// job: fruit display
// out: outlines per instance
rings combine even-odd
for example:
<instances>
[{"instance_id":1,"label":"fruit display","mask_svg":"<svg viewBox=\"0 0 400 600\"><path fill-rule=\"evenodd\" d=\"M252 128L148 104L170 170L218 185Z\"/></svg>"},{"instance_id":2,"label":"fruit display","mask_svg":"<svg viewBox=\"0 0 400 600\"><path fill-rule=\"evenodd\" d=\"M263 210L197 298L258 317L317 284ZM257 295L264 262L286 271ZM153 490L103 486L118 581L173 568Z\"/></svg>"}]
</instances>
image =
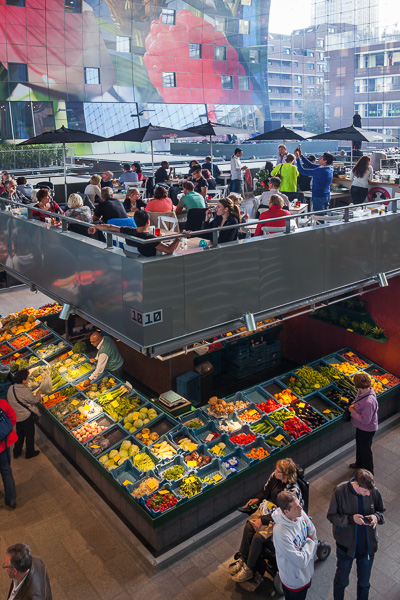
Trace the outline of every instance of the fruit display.
<instances>
[{"instance_id":1,"label":"fruit display","mask_svg":"<svg viewBox=\"0 0 400 600\"><path fill-rule=\"evenodd\" d=\"M272 432L274 428L268 421L265 420L261 422L250 426L252 431L257 434L266 435Z\"/></svg>"},{"instance_id":2,"label":"fruit display","mask_svg":"<svg viewBox=\"0 0 400 600\"><path fill-rule=\"evenodd\" d=\"M4 343L0 345L0 356L5 356L11 353L12 352L12 348L8 345Z\"/></svg>"},{"instance_id":3,"label":"fruit display","mask_svg":"<svg viewBox=\"0 0 400 600\"><path fill-rule=\"evenodd\" d=\"M148 446L152 444L160 437L158 433L155 431L150 430L152 429L145 427L147 428L144 428L139 432L134 435L145 445Z\"/></svg>"},{"instance_id":4,"label":"fruit display","mask_svg":"<svg viewBox=\"0 0 400 600\"><path fill-rule=\"evenodd\" d=\"M202 489L202 484L200 478L192 474L184 478L181 482L179 489L179 495L186 497L191 497L199 493Z\"/></svg>"},{"instance_id":5,"label":"fruit display","mask_svg":"<svg viewBox=\"0 0 400 600\"><path fill-rule=\"evenodd\" d=\"M77 391L75 387L69 386L55 393L48 395L43 395L41 399L42 404L46 406L47 409L50 409L58 403L74 395Z\"/></svg>"},{"instance_id":6,"label":"fruit display","mask_svg":"<svg viewBox=\"0 0 400 600\"><path fill-rule=\"evenodd\" d=\"M289 445L289 441L286 439L284 435L280 434L277 435L268 437L265 439L265 443L269 446L273 448L281 448L285 447Z\"/></svg>"},{"instance_id":7,"label":"fruit display","mask_svg":"<svg viewBox=\"0 0 400 600\"><path fill-rule=\"evenodd\" d=\"M62 425L68 429L70 431L83 424L87 419L87 417L82 413L78 411L79 412L72 413L61 420Z\"/></svg>"},{"instance_id":8,"label":"fruit display","mask_svg":"<svg viewBox=\"0 0 400 600\"><path fill-rule=\"evenodd\" d=\"M154 469L155 465L155 463L152 459L148 454L144 452L141 452L136 454L131 458L135 467L141 471L148 471Z\"/></svg>"},{"instance_id":9,"label":"fruit display","mask_svg":"<svg viewBox=\"0 0 400 600\"><path fill-rule=\"evenodd\" d=\"M155 456L161 460L173 458L177 452L173 446L168 442L164 440L160 443L155 443L152 447L152 451Z\"/></svg>"},{"instance_id":10,"label":"fruit display","mask_svg":"<svg viewBox=\"0 0 400 600\"><path fill-rule=\"evenodd\" d=\"M184 459L186 463L189 467L195 468L204 466L210 463L211 459L211 458L203 454L196 451L193 451L184 457Z\"/></svg>"},{"instance_id":11,"label":"fruit display","mask_svg":"<svg viewBox=\"0 0 400 600\"><path fill-rule=\"evenodd\" d=\"M83 362L87 361L87 357L79 352L74 352L72 350L66 353L65 353L57 358L52 364L53 368L57 370L61 374L67 372L69 368L74 367Z\"/></svg>"},{"instance_id":12,"label":"fruit display","mask_svg":"<svg viewBox=\"0 0 400 600\"><path fill-rule=\"evenodd\" d=\"M158 478L154 477L149 477L141 481L139 485L130 493L135 498L140 498L143 496L148 495L154 492L159 486L161 482Z\"/></svg>"},{"instance_id":13,"label":"fruit display","mask_svg":"<svg viewBox=\"0 0 400 600\"><path fill-rule=\"evenodd\" d=\"M242 445L247 445L251 443L255 440L256 436L255 434L249 434L241 433L243 434L239 434L232 436L230 436L230 440L235 444Z\"/></svg>"},{"instance_id":14,"label":"fruit display","mask_svg":"<svg viewBox=\"0 0 400 600\"><path fill-rule=\"evenodd\" d=\"M0 342L8 341L14 337L9 331L4 331L4 332L0 334Z\"/></svg>"},{"instance_id":15,"label":"fruit display","mask_svg":"<svg viewBox=\"0 0 400 600\"><path fill-rule=\"evenodd\" d=\"M118 450L116 449L111 450L109 453L104 454L99 458L99 462L108 470L110 471L117 467L122 465L126 460L130 460L132 457L140 452L140 447L128 440L124 440L121 444Z\"/></svg>"},{"instance_id":16,"label":"fruit display","mask_svg":"<svg viewBox=\"0 0 400 600\"><path fill-rule=\"evenodd\" d=\"M225 456L227 453L227 448L225 443L223 442L218 442L218 443L211 447L209 451L213 454L219 456Z\"/></svg>"},{"instance_id":17,"label":"fruit display","mask_svg":"<svg viewBox=\"0 0 400 600\"><path fill-rule=\"evenodd\" d=\"M17 350L29 345L32 344L33 340L25 334L21 334L9 342L12 347Z\"/></svg>"},{"instance_id":18,"label":"fruit display","mask_svg":"<svg viewBox=\"0 0 400 600\"><path fill-rule=\"evenodd\" d=\"M34 315L23 314L22 311L18 313L11 313L5 317L0 319L0 324L2 332L2 335L7 332L10 336L15 336L27 331L35 326L36 319ZM4 340L0 338L0 342ZM3 339L9 339L8 337Z\"/></svg>"},{"instance_id":19,"label":"fruit display","mask_svg":"<svg viewBox=\"0 0 400 600\"><path fill-rule=\"evenodd\" d=\"M314 410L312 406L308 403L303 401L298 401L292 403L288 408L295 413L296 416L312 429L314 429L326 423L326 419Z\"/></svg>"},{"instance_id":20,"label":"fruit display","mask_svg":"<svg viewBox=\"0 0 400 600\"><path fill-rule=\"evenodd\" d=\"M185 471L185 467L181 465L178 464L173 467L171 467L161 473L161 476L165 479L172 481L176 481L182 477L184 475Z\"/></svg>"},{"instance_id":21,"label":"fruit display","mask_svg":"<svg viewBox=\"0 0 400 600\"><path fill-rule=\"evenodd\" d=\"M44 341L39 344L32 345L31 348L35 354L37 354L41 359L45 359L62 350L67 347L68 347L68 343L64 341L56 342L52 343L48 343Z\"/></svg>"},{"instance_id":22,"label":"fruit display","mask_svg":"<svg viewBox=\"0 0 400 600\"><path fill-rule=\"evenodd\" d=\"M176 442L183 450L192 452L193 451L197 449L198 445L198 444L194 442L190 439L188 437L184 437L182 438L176 441Z\"/></svg>"},{"instance_id":23,"label":"fruit display","mask_svg":"<svg viewBox=\"0 0 400 600\"><path fill-rule=\"evenodd\" d=\"M375 392L377 396L385 391L385 387L381 381L378 381L373 378L371 378L371 387Z\"/></svg>"},{"instance_id":24,"label":"fruit display","mask_svg":"<svg viewBox=\"0 0 400 600\"><path fill-rule=\"evenodd\" d=\"M333 367L342 373L346 375L350 375L355 373L360 370L359 369L358 367L353 364L349 362L345 361L346 362L338 363L332 363L332 367Z\"/></svg>"},{"instance_id":25,"label":"fruit display","mask_svg":"<svg viewBox=\"0 0 400 600\"><path fill-rule=\"evenodd\" d=\"M330 380L318 371L309 366L304 366L299 369L295 370L295 374L303 380L312 387L319 389L326 386L330 384Z\"/></svg>"},{"instance_id":26,"label":"fruit display","mask_svg":"<svg viewBox=\"0 0 400 600\"><path fill-rule=\"evenodd\" d=\"M299 398L289 389L287 388L282 390L282 392L274 394L274 397L283 405L287 405L291 403L291 402L296 400Z\"/></svg>"},{"instance_id":27,"label":"fruit display","mask_svg":"<svg viewBox=\"0 0 400 600\"><path fill-rule=\"evenodd\" d=\"M201 419L197 418L195 418L184 423L185 426L192 429L197 429L203 427L205 424Z\"/></svg>"},{"instance_id":28,"label":"fruit display","mask_svg":"<svg viewBox=\"0 0 400 600\"><path fill-rule=\"evenodd\" d=\"M39 327L32 329L29 331L29 335L32 339L36 341L44 337L45 337L51 333L49 330L43 327Z\"/></svg>"},{"instance_id":29,"label":"fruit display","mask_svg":"<svg viewBox=\"0 0 400 600\"><path fill-rule=\"evenodd\" d=\"M346 351L348 352L344 352L340 353L340 356L348 361L349 361L354 364L360 369L364 369L368 367L370 363L367 363L356 354L350 351Z\"/></svg>"},{"instance_id":30,"label":"fruit display","mask_svg":"<svg viewBox=\"0 0 400 600\"><path fill-rule=\"evenodd\" d=\"M27 352L20 353L16 352L0 361L3 366L9 366L10 370L12 373L20 369L24 368L28 368L38 362L40 360L34 355L29 356Z\"/></svg>"},{"instance_id":31,"label":"fruit display","mask_svg":"<svg viewBox=\"0 0 400 600\"><path fill-rule=\"evenodd\" d=\"M72 432L72 434L79 442L84 443L86 442L106 429L106 426L100 425L94 421L95 422L90 422L86 423L82 426Z\"/></svg>"},{"instance_id":32,"label":"fruit display","mask_svg":"<svg viewBox=\"0 0 400 600\"><path fill-rule=\"evenodd\" d=\"M160 490L148 498L145 503L147 508L148 508L155 512L164 512L172 508L177 504L178 500L176 496L172 493L167 490Z\"/></svg>"},{"instance_id":33,"label":"fruit display","mask_svg":"<svg viewBox=\"0 0 400 600\"><path fill-rule=\"evenodd\" d=\"M117 421L125 417L129 414L136 415L130 412L136 409L140 406L141 402L138 396L130 396L131 392L125 385L121 385L112 391L102 394L96 398L96 402L103 407L104 412L110 415L113 419ZM136 428L132 425L130 429L134 429L131 433L151 420L147 417L149 410L148 408L142 407L135 418L135 422L138 420L142 421L142 425ZM153 418L158 415L154 409L154 414Z\"/></svg>"},{"instance_id":34,"label":"fruit display","mask_svg":"<svg viewBox=\"0 0 400 600\"><path fill-rule=\"evenodd\" d=\"M245 454L250 458L256 459L257 460L261 460L266 457L269 456L269 452L261 446L254 448L249 452Z\"/></svg>"},{"instance_id":35,"label":"fruit display","mask_svg":"<svg viewBox=\"0 0 400 600\"><path fill-rule=\"evenodd\" d=\"M58 402L50 411L54 417L60 420L61 418L85 405L87 401L85 397L80 394L78 394L68 399Z\"/></svg>"},{"instance_id":36,"label":"fruit display","mask_svg":"<svg viewBox=\"0 0 400 600\"><path fill-rule=\"evenodd\" d=\"M130 410L133 408L138 410L131 412L124 418L124 427L131 433L133 433L154 419L158 414L156 410L152 407L143 407L139 408L142 403L139 397L135 396L130 398L131 406Z\"/></svg>"},{"instance_id":37,"label":"fruit display","mask_svg":"<svg viewBox=\"0 0 400 600\"><path fill-rule=\"evenodd\" d=\"M249 410L245 410L242 412L238 414L238 418L242 421L247 422L252 422L257 421L261 418L262 414L258 411L255 409L251 409Z\"/></svg>"},{"instance_id":38,"label":"fruit display","mask_svg":"<svg viewBox=\"0 0 400 600\"><path fill-rule=\"evenodd\" d=\"M389 388L393 387L399 384L400 383L400 379L393 375L388 373L384 373L384 374L375 376L375 379L379 381Z\"/></svg>"},{"instance_id":39,"label":"fruit display","mask_svg":"<svg viewBox=\"0 0 400 600\"><path fill-rule=\"evenodd\" d=\"M290 376L285 382L292 391L299 396L303 397L315 391L315 388L307 383L307 382L301 379Z\"/></svg>"},{"instance_id":40,"label":"fruit display","mask_svg":"<svg viewBox=\"0 0 400 600\"><path fill-rule=\"evenodd\" d=\"M112 377L105 376L99 381L91 384L85 389L84 382L79 383L76 387L80 390L85 390L85 393L90 399L97 399L100 395L105 393L112 389L118 382Z\"/></svg>"},{"instance_id":41,"label":"fruit display","mask_svg":"<svg viewBox=\"0 0 400 600\"><path fill-rule=\"evenodd\" d=\"M275 422L279 426L283 427L284 422L288 419L292 418L292 414L287 410L285 409L281 409L279 410L269 414L269 418Z\"/></svg>"},{"instance_id":42,"label":"fruit display","mask_svg":"<svg viewBox=\"0 0 400 600\"><path fill-rule=\"evenodd\" d=\"M284 431L288 433L292 438L297 439L303 435L310 433L312 429L310 426L303 422L297 417L293 417L289 419L286 419L283 425Z\"/></svg>"},{"instance_id":43,"label":"fruit display","mask_svg":"<svg viewBox=\"0 0 400 600\"><path fill-rule=\"evenodd\" d=\"M56 302L52 303L49 303L42 306L35 310L33 307L27 307L20 311L20 314L27 314L32 316L36 318L60 313L62 309L62 305L61 305Z\"/></svg>"},{"instance_id":44,"label":"fruit display","mask_svg":"<svg viewBox=\"0 0 400 600\"><path fill-rule=\"evenodd\" d=\"M268 413L280 408L282 406L273 399L268 399L266 402L256 403L256 406L265 413Z\"/></svg>"}]
</instances>

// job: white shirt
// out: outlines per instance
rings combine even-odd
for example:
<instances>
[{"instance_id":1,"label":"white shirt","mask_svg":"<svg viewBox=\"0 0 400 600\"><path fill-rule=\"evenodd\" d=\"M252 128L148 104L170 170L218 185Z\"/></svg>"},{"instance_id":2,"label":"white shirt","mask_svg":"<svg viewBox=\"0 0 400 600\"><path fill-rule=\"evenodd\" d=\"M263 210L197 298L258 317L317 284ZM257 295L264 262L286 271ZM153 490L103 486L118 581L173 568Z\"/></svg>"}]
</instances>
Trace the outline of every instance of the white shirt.
<instances>
[{"instance_id":1,"label":"white shirt","mask_svg":"<svg viewBox=\"0 0 400 600\"><path fill-rule=\"evenodd\" d=\"M235 155L234 154L231 158L231 179L234 180L243 179L243 174L241 161L239 156Z\"/></svg>"},{"instance_id":2,"label":"white shirt","mask_svg":"<svg viewBox=\"0 0 400 600\"><path fill-rule=\"evenodd\" d=\"M89 380L93 380L99 377L104 371L106 367L108 361L108 357L105 353L101 353L100 350L103 344L104 338L103 338L98 347L98 351L96 356L97 364L95 371L89 376Z\"/></svg>"},{"instance_id":3,"label":"white shirt","mask_svg":"<svg viewBox=\"0 0 400 600\"><path fill-rule=\"evenodd\" d=\"M367 170L361 178L356 176L352 170L350 174L350 178L352 183L352 185L359 187L368 188L368 183L372 180L373 176L373 171L372 166L369 166Z\"/></svg>"},{"instance_id":4,"label":"white shirt","mask_svg":"<svg viewBox=\"0 0 400 600\"><path fill-rule=\"evenodd\" d=\"M14 586L11 592L8 600L14 600L14 599L18 593L21 587L29 573L29 570L23 579L18 585L17 580L13 579L13 582Z\"/></svg>"}]
</instances>

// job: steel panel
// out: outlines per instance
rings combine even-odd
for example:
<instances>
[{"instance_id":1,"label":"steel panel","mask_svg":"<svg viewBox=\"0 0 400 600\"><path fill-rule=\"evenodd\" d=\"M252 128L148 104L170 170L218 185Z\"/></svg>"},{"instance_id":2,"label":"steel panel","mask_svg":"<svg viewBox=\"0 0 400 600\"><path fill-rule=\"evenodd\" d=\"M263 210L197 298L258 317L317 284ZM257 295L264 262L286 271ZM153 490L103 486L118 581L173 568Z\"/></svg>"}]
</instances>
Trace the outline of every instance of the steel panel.
<instances>
[{"instance_id":1,"label":"steel panel","mask_svg":"<svg viewBox=\"0 0 400 600\"><path fill-rule=\"evenodd\" d=\"M237 245L226 245L185 256L184 269L185 291L185 333L195 331L214 326L227 321L241 318L245 312L256 312L260 310L259 293L259 250L256 244L241 243Z\"/></svg>"},{"instance_id":2,"label":"steel panel","mask_svg":"<svg viewBox=\"0 0 400 600\"><path fill-rule=\"evenodd\" d=\"M305 231L300 231L288 234L268 236L256 243L260 248L260 302L261 310L265 310L280 306L312 295L321 293L325 289L324 256L324 232L322 228L315 228Z\"/></svg>"},{"instance_id":3,"label":"steel panel","mask_svg":"<svg viewBox=\"0 0 400 600\"><path fill-rule=\"evenodd\" d=\"M400 268L400 246L399 242L400 232L400 213L390 215L386 215L385 218L376 217L377 242L376 240L377 257L376 268L377 272L385 272Z\"/></svg>"},{"instance_id":4,"label":"steel panel","mask_svg":"<svg viewBox=\"0 0 400 600\"><path fill-rule=\"evenodd\" d=\"M372 219L332 225L324 228L325 236L325 283L327 291L352 283L366 279L376 274L376 219Z\"/></svg>"}]
</instances>

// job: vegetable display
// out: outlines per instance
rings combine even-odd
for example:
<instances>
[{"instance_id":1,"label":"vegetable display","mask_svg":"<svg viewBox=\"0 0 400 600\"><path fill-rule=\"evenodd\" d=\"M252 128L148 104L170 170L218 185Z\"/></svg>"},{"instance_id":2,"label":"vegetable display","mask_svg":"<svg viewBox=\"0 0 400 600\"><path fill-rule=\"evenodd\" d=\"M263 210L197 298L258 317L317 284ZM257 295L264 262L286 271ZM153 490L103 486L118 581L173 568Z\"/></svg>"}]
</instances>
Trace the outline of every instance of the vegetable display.
<instances>
[{"instance_id":1,"label":"vegetable display","mask_svg":"<svg viewBox=\"0 0 400 600\"><path fill-rule=\"evenodd\" d=\"M285 382L292 390L296 394L301 397L303 397L313 392L315 388L307 383L307 382L301 379L293 377L289 377Z\"/></svg>"},{"instance_id":2,"label":"vegetable display","mask_svg":"<svg viewBox=\"0 0 400 600\"><path fill-rule=\"evenodd\" d=\"M275 422L279 426L283 427L284 422L288 419L292 418L292 416L290 412L289 413L287 409L280 409L280 410L270 413L269 418Z\"/></svg>"},{"instance_id":3,"label":"vegetable display","mask_svg":"<svg viewBox=\"0 0 400 600\"><path fill-rule=\"evenodd\" d=\"M385 390L385 388L382 382L375 379L371 378L371 387L375 392L378 395L384 392Z\"/></svg>"},{"instance_id":4,"label":"vegetable display","mask_svg":"<svg viewBox=\"0 0 400 600\"><path fill-rule=\"evenodd\" d=\"M303 401L298 401L292 403L288 408L296 414L296 416L312 429L314 429L326 423L326 419L314 410L312 406L308 403Z\"/></svg>"},{"instance_id":5,"label":"vegetable display","mask_svg":"<svg viewBox=\"0 0 400 600\"><path fill-rule=\"evenodd\" d=\"M116 380L112 377L104 376L100 382L96 382L91 384L85 389L84 382L78 383L77 388L84 391L88 398L93 399L97 399L101 395L107 392L113 388L117 384Z\"/></svg>"},{"instance_id":6,"label":"vegetable display","mask_svg":"<svg viewBox=\"0 0 400 600\"><path fill-rule=\"evenodd\" d=\"M173 467L171 467L160 474L164 477L164 478L168 480L175 481L179 479L183 476L185 472L185 468L181 465L176 465Z\"/></svg>"},{"instance_id":7,"label":"vegetable display","mask_svg":"<svg viewBox=\"0 0 400 600\"><path fill-rule=\"evenodd\" d=\"M82 413L78 411L79 412L72 413L61 420L62 425L68 429L70 431L74 429L83 423L87 420L87 417Z\"/></svg>"},{"instance_id":8,"label":"vegetable display","mask_svg":"<svg viewBox=\"0 0 400 600\"><path fill-rule=\"evenodd\" d=\"M332 420L342 415L342 411L339 408L333 407L328 408L322 411L324 416L329 420Z\"/></svg>"},{"instance_id":9,"label":"vegetable display","mask_svg":"<svg viewBox=\"0 0 400 600\"><path fill-rule=\"evenodd\" d=\"M259 403L256 404L257 407L265 413L268 413L278 409L282 406L281 405L273 399L269 399L265 402Z\"/></svg>"},{"instance_id":10,"label":"vegetable display","mask_svg":"<svg viewBox=\"0 0 400 600\"><path fill-rule=\"evenodd\" d=\"M87 401L85 397L79 394L70 399L67 399L57 403L54 407L49 410L57 419L61 419L61 418L85 405Z\"/></svg>"},{"instance_id":11,"label":"vegetable display","mask_svg":"<svg viewBox=\"0 0 400 600\"><path fill-rule=\"evenodd\" d=\"M330 383L329 379L323 375L323 374L309 366L304 366L294 372L294 373L308 384L316 389L319 389L326 386Z\"/></svg>"},{"instance_id":12,"label":"vegetable display","mask_svg":"<svg viewBox=\"0 0 400 600\"><path fill-rule=\"evenodd\" d=\"M12 352L12 348L6 344L1 344L0 347L0 356L6 356L6 355L11 353Z\"/></svg>"},{"instance_id":13,"label":"vegetable display","mask_svg":"<svg viewBox=\"0 0 400 600\"><path fill-rule=\"evenodd\" d=\"M13 347L15 349L20 349L31 344L33 340L25 334L22 334L17 337L9 342Z\"/></svg>"},{"instance_id":14,"label":"vegetable display","mask_svg":"<svg viewBox=\"0 0 400 600\"><path fill-rule=\"evenodd\" d=\"M149 428L144 428L139 432L134 435L145 445L148 446L152 444L160 437L158 433L155 431L153 431Z\"/></svg>"},{"instance_id":15,"label":"vegetable display","mask_svg":"<svg viewBox=\"0 0 400 600\"><path fill-rule=\"evenodd\" d=\"M185 456L184 459L188 466L194 468L205 466L211 462L211 458L201 453L195 451Z\"/></svg>"},{"instance_id":16,"label":"vegetable display","mask_svg":"<svg viewBox=\"0 0 400 600\"><path fill-rule=\"evenodd\" d=\"M184 478L181 482L179 489L179 494L186 497L191 497L197 494L202 490L202 486L201 481L198 476L192 475L188 475L190 476Z\"/></svg>"},{"instance_id":17,"label":"vegetable display","mask_svg":"<svg viewBox=\"0 0 400 600\"><path fill-rule=\"evenodd\" d=\"M257 410L253 409L249 410L245 410L241 413L238 414L238 418L242 421L247 422L251 422L258 421L261 417L262 415Z\"/></svg>"},{"instance_id":18,"label":"vegetable display","mask_svg":"<svg viewBox=\"0 0 400 600\"><path fill-rule=\"evenodd\" d=\"M230 472L234 472L235 473L239 471L240 463L239 459L238 458L234 456L224 461L223 462L222 464L225 469Z\"/></svg>"},{"instance_id":19,"label":"vegetable display","mask_svg":"<svg viewBox=\"0 0 400 600\"><path fill-rule=\"evenodd\" d=\"M32 339L36 341L44 337L45 337L51 333L49 330L41 327L39 327L29 331L29 335Z\"/></svg>"},{"instance_id":20,"label":"vegetable display","mask_svg":"<svg viewBox=\"0 0 400 600\"><path fill-rule=\"evenodd\" d=\"M348 407L350 402L354 399L346 392L334 389L325 391L325 396L330 400L336 404L341 408L344 409Z\"/></svg>"},{"instance_id":21,"label":"vegetable display","mask_svg":"<svg viewBox=\"0 0 400 600\"><path fill-rule=\"evenodd\" d=\"M135 466L141 471L148 471L154 469L155 465L155 463L147 453L142 452L134 455L132 459L133 461L134 466Z\"/></svg>"},{"instance_id":22,"label":"vegetable display","mask_svg":"<svg viewBox=\"0 0 400 600\"><path fill-rule=\"evenodd\" d=\"M83 443L87 442L89 440L106 429L106 426L100 425L95 422L89 422L84 424L84 425L73 431L72 430L72 435L79 441Z\"/></svg>"},{"instance_id":23,"label":"vegetable display","mask_svg":"<svg viewBox=\"0 0 400 600\"><path fill-rule=\"evenodd\" d=\"M147 507L155 512L164 512L174 507L178 501L177 497L173 494L166 490L161 490L148 498L145 503Z\"/></svg>"},{"instance_id":24,"label":"vegetable display","mask_svg":"<svg viewBox=\"0 0 400 600\"><path fill-rule=\"evenodd\" d=\"M393 387L399 384L400 383L400 379L393 375L388 373L384 373L384 374L375 376L375 379L379 381L388 387Z\"/></svg>"},{"instance_id":25,"label":"vegetable display","mask_svg":"<svg viewBox=\"0 0 400 600\"><path fill-rule=\"evenodd\" d=\"M269 456L269 452L261 446L260 447L254 448L249 452L247 454L248 457L251 458L258 460L261 460L266 457Z\"/></svg>"},{"instance_id":26,"label":"vegetable display","mask_svg":"<svg viewBox=\"0 0 400 600\"><path fill-rule=\"evenodd\" d=\"M144 425L146 425L158 415L157 411L152 407L144 409L139 408L142 402L138 396L130 397L131 405L131 409L133 408L135 412L130 412L124 419L124 427L131 433L135 432Z\"/></svg>"},{"instance_id":27,"label":"vegetable display","mask_svg":"<svg viewBox=\"0 0 400 600\"><path fill-rule=\"evenodd\" d=\"M145 495L148 495L154 492L159 486L161 482L158 478L152 477L146 477L130 494L135 498L140 498Z\"/></svg>"},{"instance_id":28,"label":"vegetable display","mask_svg":"<svg viewBox=\"0 0 400 600\"><path fill-rule=\"evenodd\" d=\"M31 348L40 358L45 359L62 350L68 346L67 342L61 341L57 343L49 343L48 345L45 341L38 345L32 345Z\"/></svg>"},{"instance_id":29,"label":"vegetable display","mask_svg":"<svg viewBox=\"0 0 400 600\"><path fill-rule=\"evenodd\" d=\"M176 441L176 442L183 450L192 452L193 451L198 447L198 444L197 444L187 437L182 437L181 439L177 440Z\"/></svg>"},{"instance_id":30,"label":"vegetable display","mask_svg":"<svg viewBox=\"0 0 400 600\"><path fill-rule=\"evenodd\" d=\"M127 460L129 460L140 451L139 446L135 445L135 444L128 440L124 440L121 444L118 450L116 449L112 450L108 453L104 454L99 458L99 462L108 470L110 471L117 467L122 465Z\"/></svg>"},{"instance_id":31,"label":"vegetable display","mask_svg":"<svg viewBox=\"0 0 400 600\"><path fill-rule=\"evenodd\" d=\"M269 446L275 448L282 448L289 445L289 443L286 439L284 435L280 434L279 434L275 436L271 436L265 439L265 443Z\"/></svg>"},{"instance_id":32,"label":"vegetable display","mask_svg":"<svg viewBox=\"0 0 400 600\"><path fill-rule=\"evenodd\" d=\"M358 366L359 369L363 369L368 367L370 365L367 363L356 354L350 351L346 351L348 352L341 352L340 356L354 364Z\"/></svg>"},{"instance_id":33,"label":"vegetable display","mask_svg":"<svg viewBox=\"0 0 400 600\"><path fill-rule=\"evenodd\" d=\"M247 445L254 441L257 435L253 434L247 434L241 433L243 434L239 434L232 436L230 436L230 440L235 444L242 445Z\"/></svg>"},{"instance_id":34,"label":"vegetable display","mask_svg":"<svg viewBox=\"0 0 400 600\"><path fill-rule=\"evenodd\" d=\"M139 407L141 403L138 396L132 397L130 395L130 390L125 385L121 385L114 390L101 395L96 398L96 402L102 406L104 411L110 415L113 419L118 420L128 415L133 410ZM143 416L141 426L148 423L150 419L147 419L148 408L142 408L140 414ZM132 426L130 429L138 429ZM157 414L154 410L155 415Z\"/></svg>"},{"instance_id":35,"label":"vegetable display","mask_svg":"<svg viewBox=\"0 0 400 600\"><path fill-rule=\"evenodd\" d=\"M275 393L274 396L281 404L286 405L290 404L293 401L298 399L298 398L290 389L286 388L286 389L279 393Z\"/></svg>"},{"instance_id":36,"label":"vegetable display","mask_svg":"<svg viewBox=\"0 0 400 600\"><path fill-rule=\"evenodd\" d=\"M311 427L301 421L297 417L293 417L284 421L283 427L286 432L295 439L297 439L303 435L311 432Z\"/></svg>"},{"instance_id":37,"label":"vegetable display","mask_svg":"<svg viewBox=\"0 0 400 600\"><path fill-rule=\"evenodd\" d=\"M153 444L152 449L153 454L158 458L162 459L161 460L173 458L177 451L175 449L170 443L164 440L160 443Z\"/></svg>"},{"instance_id":38,"label":"vegetable display","mask_svg":"<svg viewBox=\"0 0 400 600\"><path fill-rule=\"evenodd\" d=\"M55 393L49 394L51 395L46 395L42 396L41 401L46 407L48 410L54 406L58 403L66 399L75 394L77 391L75 387L69 386Z\"/></svg>"},{"instance_id":39,"label":"vegetable display","mask_svg":"<svg viewBox=\"0 0 400 600\"><path fill-rule=\"evenodd\" d=\"M185 422L185 426L189 428L196 429L203 427L205 424L201 419L197 418L195 418L195 419Z\"/></svg>"},{"instance_id":40,"label":"vegetable display","mask_svg":"<svg viewBox=\"0 0 400 600\"><path fill-rule=\"evenodd\" d=\"M264 435L268 434L272 432L274 428L268 421L265 420L260 423L255 424L251 425L251 428L254 433Z\"/></svg>"}]
</instances>

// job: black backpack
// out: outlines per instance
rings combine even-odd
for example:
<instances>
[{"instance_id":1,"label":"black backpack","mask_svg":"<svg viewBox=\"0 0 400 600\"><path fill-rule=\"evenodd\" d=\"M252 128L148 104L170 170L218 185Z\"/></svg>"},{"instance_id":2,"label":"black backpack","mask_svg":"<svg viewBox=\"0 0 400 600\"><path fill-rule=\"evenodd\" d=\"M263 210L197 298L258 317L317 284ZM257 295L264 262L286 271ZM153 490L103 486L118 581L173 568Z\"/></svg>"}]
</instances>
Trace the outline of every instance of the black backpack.
<instances>
[{"instance_id":1,"label":"black backpack","mask_svg":"<svg viewBox=\"0 0 400 600\"><path fill-rule=\"evenodd\" d=\"M12 424L8 416L3 409L0 408L0 442L6 442L7 438L11 432L13 428Z\"/></svg>"}]
</instances>

